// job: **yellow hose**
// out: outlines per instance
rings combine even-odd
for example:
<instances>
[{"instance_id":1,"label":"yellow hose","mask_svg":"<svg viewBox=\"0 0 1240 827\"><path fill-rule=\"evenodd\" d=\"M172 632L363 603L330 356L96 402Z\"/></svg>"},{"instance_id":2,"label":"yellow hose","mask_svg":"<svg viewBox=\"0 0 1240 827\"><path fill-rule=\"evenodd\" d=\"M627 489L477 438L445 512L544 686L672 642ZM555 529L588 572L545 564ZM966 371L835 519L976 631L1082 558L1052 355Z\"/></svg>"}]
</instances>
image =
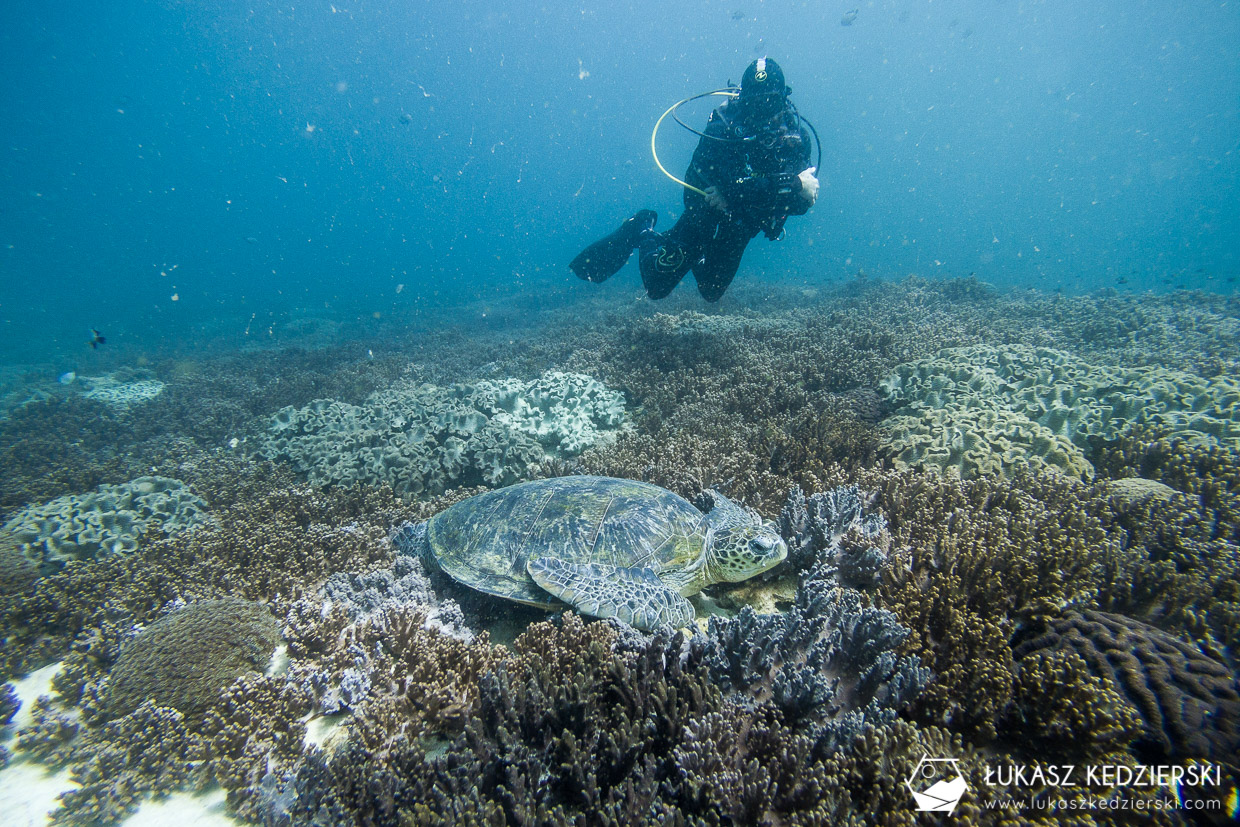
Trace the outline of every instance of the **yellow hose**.
<instances>
[{"instance_id":1,"label":"yellow hose","mask_svg":"<svg viewBox=\"0 0 1240 827\"><path fill-rule=\"evenodd\" d=\"M667 109L658 119L652 131L651 140L651 151L656 165L663 174L683 187L707 197L706 192L678 178L669 172L662 164L657 156L656 141L658 129L665 118L680 106L690 101L703 97L714 95L736 97L736 92L728 90L716 90L680 100Z\"/></svg>"}]
</instances>

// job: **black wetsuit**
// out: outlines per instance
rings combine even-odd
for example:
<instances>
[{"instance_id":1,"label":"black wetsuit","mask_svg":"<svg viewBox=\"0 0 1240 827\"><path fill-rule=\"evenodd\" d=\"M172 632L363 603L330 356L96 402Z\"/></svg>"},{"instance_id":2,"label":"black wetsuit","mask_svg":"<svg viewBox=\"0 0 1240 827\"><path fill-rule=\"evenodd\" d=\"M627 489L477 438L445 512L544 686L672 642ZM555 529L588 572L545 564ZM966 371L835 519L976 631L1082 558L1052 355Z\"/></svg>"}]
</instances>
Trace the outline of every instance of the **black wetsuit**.
<instances>
[{"instance_id":1,"label":"black wetsuit","mask_svg":"<svg viewBox=\"0 0 1240 827\"><path fill-rule=\"evenodd\" d=\"M713 112L685 176L686 182L702 190L715 186L727 203L727 213L711 208L700 193L684 189L685 212L671 229L664 234L647 233L639 242L642 279L650 298L657 299L667 296L689 270L693 271L700 294L708 301L718 301L733 280L747 244L761 231L771 240L779 239L788 216L805 214L812 204L803 196L798 174L810 166L811 146L808 132L790 106L755 128L736 112L738 104L733 100Z\"/></svg>"}]
</instances>

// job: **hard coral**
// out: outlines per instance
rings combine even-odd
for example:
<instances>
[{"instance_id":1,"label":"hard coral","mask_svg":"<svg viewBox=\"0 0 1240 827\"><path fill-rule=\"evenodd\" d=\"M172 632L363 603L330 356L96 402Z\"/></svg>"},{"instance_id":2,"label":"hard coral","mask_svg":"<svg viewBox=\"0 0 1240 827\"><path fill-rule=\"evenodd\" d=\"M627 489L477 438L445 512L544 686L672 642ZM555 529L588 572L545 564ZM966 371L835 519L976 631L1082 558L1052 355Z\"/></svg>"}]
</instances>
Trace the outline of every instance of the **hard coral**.
<instances>
[{"instance_id":1,"label":"hard coral","mask_svg":"<svg viewBox=\"0 0 1240 827\"><path fill-rule=\"evenodd\" d=\"M204 756L204 742L187 730L184 716L176 710L147 701L130 713L95 730L88 730L84 740L77 745L71 777L78 786L61 794L52 817L53 824L86 827L115 824L134 811L145 795L165 793L180 788L195 777L197 764Z\"/></svg>"},{"instance_id":2,"label":"hard coral","mask_svg":"<svg viewBox=\"0 0 1240 827\"><path fill-rule=\"evenodd\" d=\"M1023 628L1014 640L1014 655L1019 661L1039 653L1075 653L1085 662L1090 673L1105 682L1112 693L1119 693L1141 716L1143 731L1136 747L1152 760L1180 758L1212 758L1230 761L1240 750L1240 681L1227 665L1198 647L1148 625L1123 616L1089 610L1070 613Z\"/></svg>"},{"instance_id":3,"label":"hard coral","mask_svg":"<svg viewBox=\"0 0 1240 827\"><path fill-rule=\"evenodd\" d=\"M301 754L306 733L304 718L312 709L312 699L303 687L283 678L248 675L239 678L221 692L202 720L200 731L205 759L204 772L217 781L227 792L229 805L246 818L257 820L255 791L268 773L282 773L292 766Z\"/></svg>"},{"instance_id":4,"label":"hard coral","mask_svg":"<svg viewBox=\"0 0 1240 827\"><path fill-rule=\"evenodd\" d=\"M985 741L995 736L995 721L1011 698L1014 667L1008 642L1018 617L1059 612L1064 607L1091 601L1119 544L1081 504L1088 494L1085 486L1062 477L1046 476L1008 482L992 479L961 481L923 473L863 474L859 484L878 493L878 505L888 517L894 559L880 587L880 598L914 634L905 651L918 654L936 676L915 705L928 722L945 723Z\"/></svg>"},{"instance_id":5,"label":"hard coral","mask_svg":"<svg viewBox=\"0 0 1240 827\"><path fill-rule=\"evenodd\" d=\"M226 598L194 603L155 622L124 648L114 667L108 684L109 696L108 712L114 717L124 716L148 699L160 706L173 707L191 719L200 716L224 687L244 673L264 671L279 640L278 626L265 606L240 599Z\"/></svg>"},{"instance_id":6,"label":"hard coral","mask_svg":"<svg viewBox=\"0 0 1240 827\"><path fill-rule=\"evenodd\" d=\"M74 396L54 398L21 406L0 420L0 466L6 470L0 477L0 512L7 512L26 504L55 498L70 493L90 490L101 484L126 480L141 472L141 458L127 456L117 448L133 441L131 429L102 403Z\"/></svg>"}]
</instances>

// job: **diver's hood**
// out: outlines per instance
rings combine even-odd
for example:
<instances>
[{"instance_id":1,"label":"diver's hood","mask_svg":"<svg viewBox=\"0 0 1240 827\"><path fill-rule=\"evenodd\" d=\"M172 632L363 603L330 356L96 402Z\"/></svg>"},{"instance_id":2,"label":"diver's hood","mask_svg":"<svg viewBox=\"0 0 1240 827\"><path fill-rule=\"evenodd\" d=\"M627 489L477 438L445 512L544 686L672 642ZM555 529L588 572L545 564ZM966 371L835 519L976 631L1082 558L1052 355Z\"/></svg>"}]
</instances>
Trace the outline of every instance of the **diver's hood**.
<instances>
[{"instance_id":1,"label":"diver's hood","mask_svg":"<svg viewBox=\"0 0 1240 827\"><path fill-rule=\"evenodd\" d=\"M785 75L774 59L763 57L752 62L746 70L742 78L740 95L737 100L743 117L750 119L763 119L773 116L785 108L789 90L785 83Z\"/></svg>"}]
</instances>

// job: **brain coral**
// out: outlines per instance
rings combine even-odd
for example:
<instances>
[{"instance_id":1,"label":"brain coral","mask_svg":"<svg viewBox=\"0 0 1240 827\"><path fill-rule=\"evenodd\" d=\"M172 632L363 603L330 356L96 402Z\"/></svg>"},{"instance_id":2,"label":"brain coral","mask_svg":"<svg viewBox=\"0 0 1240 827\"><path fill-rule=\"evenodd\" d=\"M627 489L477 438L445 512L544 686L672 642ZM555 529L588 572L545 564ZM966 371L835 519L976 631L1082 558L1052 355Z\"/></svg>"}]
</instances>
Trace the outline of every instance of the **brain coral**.
<instances>
[{"instance_id":1,"label":"brain coral","mask_svg":"<svg viewBox=\"0 0 1240 827\"><path fill-rule=\"evenodd\" d=\"M120 717L131 712L149 698L159 706L173 707L188 717L201 714L214 702L222 689L243 674L264 671L280 638L277 624L264 605L235 598L196 602L155 622L124 647L112 670L108 684L110 717Z\"/></svg>"},{"instance_id":2,"label":"brain coral","mask_svg":"<svg viewBox=\"0 0 1240 827\"><path fill-rule=\"evenodd\" d=\"M259 454L266 458L287 460L317 484L363 482L388 484L399 493L430 496L461 485L506 485L526 477L545 459L564 459L613 438L625 422L624 397L586 375L549 372L532 382L511 379L445 387L426 385L398 387L374 393L360 406L332 400L317 400L302 408L285 408L275 414L267 431L259 440Z\"/></svg>"},{"instance_id":3,"label":"brain coral","mask_svg":"<svg viewBox=\"0 0 1240 827\"><path fill-rule=\"evenodd\" d=\"M121 485L102 485L95 492L61 497L43 504L28 507L18 512L4 526L22 544L27 555L50 567L56 567L69 560L92 559L100 555L131 552L137 548L140 537L149 529L157 529L170 536L207 522L206 503L179 480L156 476L143 476Z\"/></svg>"},{"instance_id":4,"label":"brain coral","mask_svg":"<svg viewBox=\"0 0 1240 827\"><path fill-rule=\"evenodd\" d=\"M1151 626L1120 615L1093 611L1073 612L1026 627L1017 634L1013 654L1019 663L1041 652L1071 652L1080 656L1094 675L1110 683L1137 710L1144 722L1144 733L1137 745L1153 758L1232 758L1240 748L1240 681L1227 665L1193 645Z\"/></svg>"},{"instance_id":5,"label":"brain coral","mask_svg":"<svg viewBox=\"0 0 1240 827\"><path fill-rule=\"evenodd\" d=\"M1018 345L947 348L933 357L900 365L881 385L889 401L901 410L883 424L888 446L900 466L928 466L969 476L995 471L1007 475L1027 469L1051 467L1078 478L1090 478L1094 472L1083 451L1093 436L1112 441L1131 426L1144 425L1172 432L1194 444L1240 447L1240 381L1228 375L1207 379L1185 372L1156 367L1122 368L1092 365L1062 351Z\"/></svg>"}]
</instances>

